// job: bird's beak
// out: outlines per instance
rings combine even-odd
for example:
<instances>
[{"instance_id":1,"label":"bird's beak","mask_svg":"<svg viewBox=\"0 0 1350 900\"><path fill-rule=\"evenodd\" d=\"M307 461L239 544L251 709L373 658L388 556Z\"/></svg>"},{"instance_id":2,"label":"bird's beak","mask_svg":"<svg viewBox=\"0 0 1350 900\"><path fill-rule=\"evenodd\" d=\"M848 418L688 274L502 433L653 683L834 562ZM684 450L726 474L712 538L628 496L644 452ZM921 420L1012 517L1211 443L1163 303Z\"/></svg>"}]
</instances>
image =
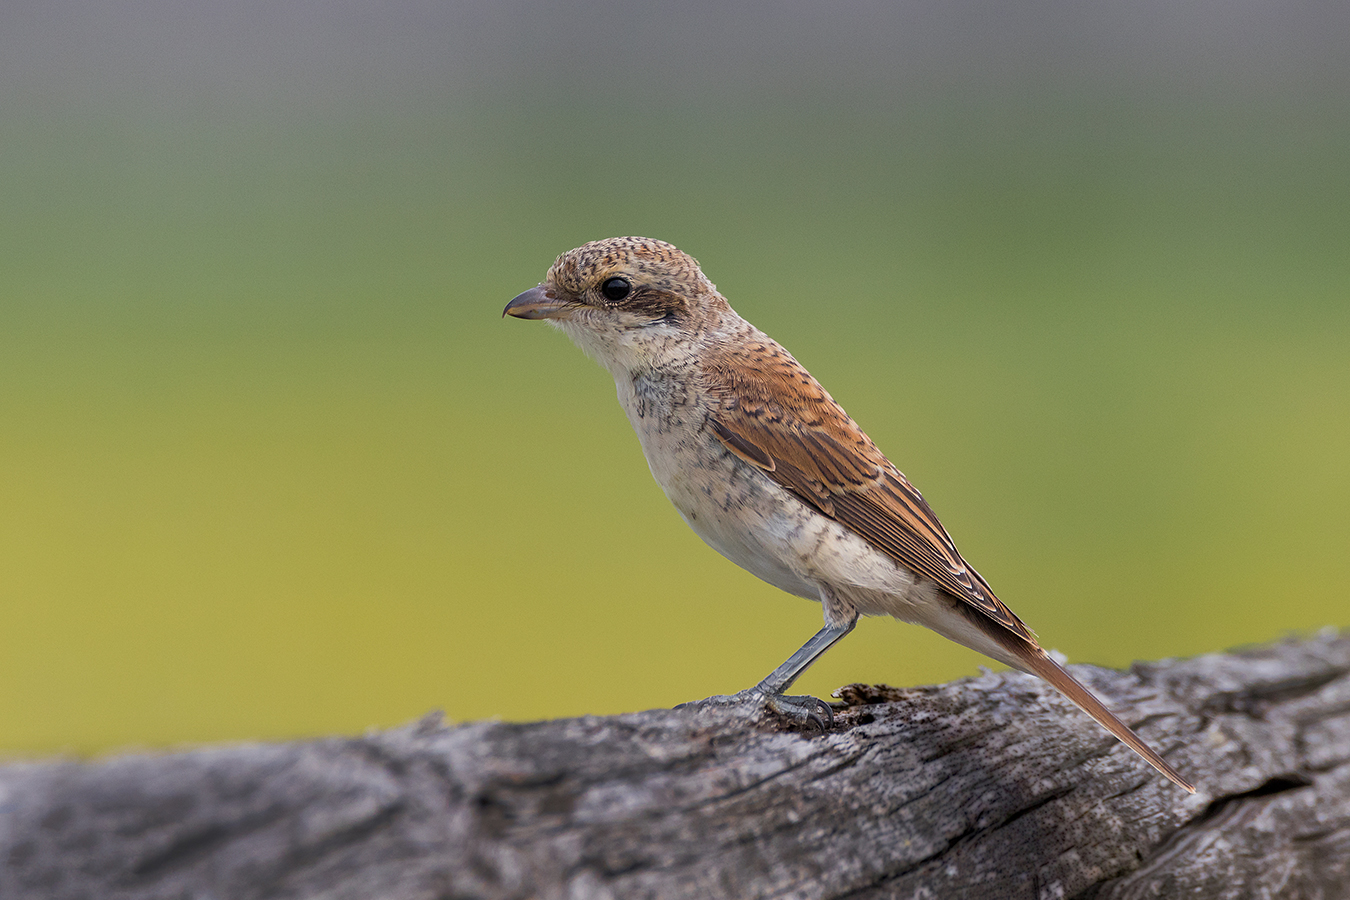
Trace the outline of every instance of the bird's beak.
<instances>
[{"instance_id":1,"label":"bird's beak","mask_svg":"<svg viewBox=\"0 0 1350 900\"><path fill-rule=\"evenodd\" d=\"M502 314L524 319L544 319L554 317L565 308L564 302L554 297L549 288L542 284L516 296L504 309Z\"/></svg>"}]
</instances>

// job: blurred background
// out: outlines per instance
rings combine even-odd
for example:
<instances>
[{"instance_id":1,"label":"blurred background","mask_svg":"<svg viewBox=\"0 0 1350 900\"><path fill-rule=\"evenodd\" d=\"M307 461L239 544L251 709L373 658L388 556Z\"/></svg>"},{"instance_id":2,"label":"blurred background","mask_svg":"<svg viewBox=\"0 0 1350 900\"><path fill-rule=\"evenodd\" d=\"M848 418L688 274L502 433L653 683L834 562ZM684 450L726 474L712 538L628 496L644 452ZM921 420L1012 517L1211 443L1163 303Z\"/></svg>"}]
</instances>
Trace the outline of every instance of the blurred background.
<instances>
[{"instance_id":1,"label":"blurred background","mask_svg":"<svg viewBox=\"0 0 1350 900\"><path fill-rule=\"evenodd\" d=\"M793 350L923 491L971 561L1051 648L1102 665L1213 651L1350 622L1350 8L1331 2L872 2L808 3L236 2L6 0L0 25L0 753L24 755L357 732L443 709L451 719L529 719L661 707L752 685L820 627L820 607L762 584L700 544L654 486L605 373L549 327L499 317L509 298L538 282L556 255L590 239L632 233L667 239L694 255L739 311ZM852 681L916 684L972 674L983 659L910 625L868 619L800 683L819 696Z\"/></svg>"}]
</instances>

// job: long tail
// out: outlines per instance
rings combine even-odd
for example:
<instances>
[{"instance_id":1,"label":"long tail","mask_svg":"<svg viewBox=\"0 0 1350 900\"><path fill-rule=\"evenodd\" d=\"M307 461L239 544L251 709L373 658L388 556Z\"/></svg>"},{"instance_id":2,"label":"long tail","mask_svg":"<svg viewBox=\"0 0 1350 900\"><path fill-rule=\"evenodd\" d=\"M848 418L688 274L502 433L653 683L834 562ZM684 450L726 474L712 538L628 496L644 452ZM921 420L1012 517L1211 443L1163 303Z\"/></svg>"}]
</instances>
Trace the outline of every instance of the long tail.
<instances>
[{"instance_id":1,"label":"long tail","mask_svg":"<svg viewBox=\"0 0 1350 900\"><path fill-rule=\"evenodd\" d=\"M1196 788L1184 779L1179 773L1114 714L1084 686L1038 647L1019 648L1016 657L1023 667L1047 681L1162 774L1184 790L1194 793Z\"/></svg>"}]
</instances>

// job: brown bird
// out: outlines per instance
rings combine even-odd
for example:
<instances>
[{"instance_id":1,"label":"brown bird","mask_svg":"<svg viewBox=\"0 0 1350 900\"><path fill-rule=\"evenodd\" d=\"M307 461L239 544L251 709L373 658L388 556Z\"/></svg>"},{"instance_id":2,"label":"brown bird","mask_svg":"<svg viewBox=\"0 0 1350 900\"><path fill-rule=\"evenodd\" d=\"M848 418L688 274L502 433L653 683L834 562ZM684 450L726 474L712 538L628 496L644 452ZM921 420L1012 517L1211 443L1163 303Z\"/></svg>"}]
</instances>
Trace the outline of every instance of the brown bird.
<instances>
[{"instance_id":1,"label":"brown bird","mask_svg":"<svg viewBox=\"0 0 1350 900\"><path fill-rule=\"evenodd\" d=\"M652 474L687 523L714 549L760 578L792 594L822 602L825 626L762 682L736 699L760 702L782 714L826 727L830 707L816 699L783 694L817 657L853 629L859 615L886 615L921 625L1014 668L1044 678L1170 780L1190 792L1194 787L1042 649L1031 631L963 558L923 497L811 375L785 349L734 312L692 258L668 243L635 236L590 242L558 257L541 284L514 297L503 312L518 318L548 320L601 363L615 378L619 400L637 433Z\"/></svg>"}]
</instances>

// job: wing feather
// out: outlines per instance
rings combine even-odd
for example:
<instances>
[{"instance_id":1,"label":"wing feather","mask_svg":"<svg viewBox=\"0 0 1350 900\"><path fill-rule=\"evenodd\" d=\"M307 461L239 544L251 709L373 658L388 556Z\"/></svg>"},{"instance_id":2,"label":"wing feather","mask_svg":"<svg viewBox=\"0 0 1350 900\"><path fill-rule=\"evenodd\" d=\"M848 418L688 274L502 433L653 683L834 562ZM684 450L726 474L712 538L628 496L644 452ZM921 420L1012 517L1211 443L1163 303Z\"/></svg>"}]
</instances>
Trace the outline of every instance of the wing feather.
<instances>
[{"instance_id":1,"label":"wing feather","mask_svg":"<svg viewBox=\"0 0 1350 900\"><path fill-rule=\"evenodd\" d=\"M716 403L708 425L726 447L821 513L836 520L911 571L931 581L1013 635L1034 645L1034 633L995 596L988 584L963 558L928 503L812 376L780 346L765 337L706 355L702 364L703 387Z\"/></svg>"}]
</instances>

